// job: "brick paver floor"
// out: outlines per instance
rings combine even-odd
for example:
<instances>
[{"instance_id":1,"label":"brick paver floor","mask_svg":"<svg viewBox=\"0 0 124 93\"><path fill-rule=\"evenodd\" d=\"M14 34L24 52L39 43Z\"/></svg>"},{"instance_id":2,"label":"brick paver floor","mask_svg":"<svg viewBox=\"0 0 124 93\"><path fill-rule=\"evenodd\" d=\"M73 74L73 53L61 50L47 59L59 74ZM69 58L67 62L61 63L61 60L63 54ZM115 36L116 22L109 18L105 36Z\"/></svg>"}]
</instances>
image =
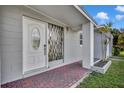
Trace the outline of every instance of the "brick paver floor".
<instances>
[{"instance_id":1,"label":"brick paver floor","mask_svg":"<svg viewBox=\"0 0 124 93\"><path fill-rule=\"evenodd\" d=\"M89 72L89 70L82 68L81 64L80 62L76 62L74 63L60 67L46 72L44 72L40 74L29 77L19 80L8 83L1 86L3 88L66 88L70 87L74 84L79 80L84 77L87 72Z\"/></svg>"}]
</instances>

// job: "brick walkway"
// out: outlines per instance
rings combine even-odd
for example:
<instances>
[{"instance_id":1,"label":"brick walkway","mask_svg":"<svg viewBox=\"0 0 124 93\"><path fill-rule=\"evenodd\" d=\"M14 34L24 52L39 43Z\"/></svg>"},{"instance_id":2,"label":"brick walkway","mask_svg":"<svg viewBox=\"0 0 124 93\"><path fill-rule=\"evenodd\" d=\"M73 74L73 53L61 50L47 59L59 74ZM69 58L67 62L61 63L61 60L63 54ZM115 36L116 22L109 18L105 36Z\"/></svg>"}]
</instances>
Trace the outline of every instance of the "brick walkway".
<instances>
[{"instance_id":1,"label":"brick walkway","mask_svg":"<svg viewBox=\"0 0 124 93\"><path fill-rule=\"evenodd\" d=\"M84 77L87 72L90 72L86 69L82 68L80 63L78 62L71 64L60 67L46 72L36 75L26 78L12 82L5 84L0 87L4 88L66 88L70 87L83 77Z\"/></svg>"}]
</instances>

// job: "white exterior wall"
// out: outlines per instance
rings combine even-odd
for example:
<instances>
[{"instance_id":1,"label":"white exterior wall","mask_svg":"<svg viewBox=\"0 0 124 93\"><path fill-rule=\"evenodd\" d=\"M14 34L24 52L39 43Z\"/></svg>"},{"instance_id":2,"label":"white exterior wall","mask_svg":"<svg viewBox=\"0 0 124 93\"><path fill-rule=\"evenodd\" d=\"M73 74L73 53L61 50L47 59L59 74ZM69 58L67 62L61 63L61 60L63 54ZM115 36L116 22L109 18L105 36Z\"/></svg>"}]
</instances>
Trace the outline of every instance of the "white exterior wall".
<instances>
[{"instance_id":1,"label":"white exterior wall","mask_svg":"<svg viewBox=\"0 0 124 93\"><path fill-rule=\"evenodd\" d=\"M2 83L4 83L12 81L23 78L22 69L22 16L24 15L35 18L48 22L50 22L54 24L57 24L61 26L62 25L49 19L44 16L33 11L23 6L0 6L0 31L1 43L0 41L2 56L1 54L2 68Z\"/></svg>"},{"instance_id":2,"label":"white exterior wall","mask_svg":"<svg viewBox=\"0 0 124 93\"><path fill-rule=\"evenodd\" d=\"M42 16L42 15L31 10L23 6L0 6L0 31L1 43L0 41L1 49L1 53L2 71L2 84L16 80L20 79L24 77L22 67L23 62L22 61L22 16L25 15L30 17L39 19L43 21L52 23L56 25L62 26L62 25L52 20L47 18L48 17ZM65 31L65 35L64 40L65 40L64 45L64 62L67 63L72 62L79 61L82 59L81 52L82 54L82 49L79 44L79 32L74 32L70 30L69 31ZM85 55L85 52L84 53Z\"/></svg>"},{"instance_id":3,"label":"white exterior wall","mask_svg":"<svg viewBox=\"0 0 124 93\"><path fill-rule=\"evenodd\" d=\"M110 57L112 56L112 52L113 42L113 36L111 34L110 46L109 47L110 51L109 49Z\"/></svg>"},{"instance_id":4,"label":"white exterior wall","mask_svg":"<svg viewBox=\"0 0 124 93\"><path fill-rule=\"evenodd\" d=\"M0 89L1 87L1 43L0 45ZM0 43L1 41L1 36L0 38ZM1 30L0 29L0 31L1 31Z\"/></svg>"},{"instance_id":5,"label":"white exterior wall","mask_svg":"<svg viewBox=\"0 0 124 93\"><path fill-rule=\"evenodd\" d=\"M106 50L106 56L107 58L111 56L112 56L112 41L113 41L111 36L110 39L111 38L110 41L109 40L109 39L106 35L111 34L109 33L104 33L96 32L95 30L94 36L94 40L95 38L94 43L94 58L97 58L102 59L106 57L104 57L105 55L105 49L104 40L106 40L106 38L109 42L107 45Z\"/></svg>"},{"instance_id":6,"label":"white exterior wall","mask_svg":"<svg viewBox=\"0 0 124 93\"><path fill-rule=\"evenodd\" d=\"M1 86L1 45L0 47L0 88Z\"/></svg>"},{"instance_id":7,"label":"white exterior wall","mask_svg":"<svg viewBox=\"0 0 124 93\"><path fill-rule=\"evenodd\" d=\"M80 45L80 31L74 32L70 30L68 31L66 31L65 34L65 39L64 46L65 44L64 51L64 61L67 62L74 62L82 60L82 47Z\"/></svg>"},{"instance_id":8,"label":"white exterior wall","mask_svg":"<svg viewBox=\"0 0 124 93\"><path fill-rule=\"evenodd\" d=\"M82 58L83 56L83 67L86 68L90 69L91 67L92 65L93 67L94 61L94 28L93 24L89 22L90 23L85 24L82 26L83 32L83 46L82 47L83 53Z\"/></svg>"},{"instance_id":9,"label":"white exterior wall","mask_svg":"<svg viewBox=\"0 0 124 93\"><path fill-rule=\"evenodd\" d=\"M106 58L109 58L112 54L112 45L113 39L112 41L111 33L109 31L108 33L104 33L103 36L103 40L102 38L103 41L107 39L109 42L107 45L106 50ZM104 59L105 53L105 45L103 43L104 48L103 46L104 49L103 54L104 54L103 57Z\"/></svg>"},{"instance_id":10,"label":"white exterior wall","mask_svg":"<svg viewBox=\"0 0 124 93\"><path fill-rule=\"evenodd\" d=\"M113 42L113 36L110 32L111 35L110 36L109 49L109 57L113 56L112 55Z\"/></svg>"},{"instance_id":11,"label":"white exterior wall","mask_svg":"<svg viewBox=\"0 0 124 93\"><path fill-rule=\"evenodd\" d=\"M106 57L109 58L110 54L110 41L107 45L106 53ZM107 40L109 41L108 37Z\"/></svg>"},{"instance_id":12,"label":"white exterior wall","mask_svg":"<svg viewBox=\"0 0 124 93\"><path fill-rule=\"evenodd\" d=\"M102 59L102 33L96 32L95 30L94 35L94 58Z\"/></svg>"}]
</instances>

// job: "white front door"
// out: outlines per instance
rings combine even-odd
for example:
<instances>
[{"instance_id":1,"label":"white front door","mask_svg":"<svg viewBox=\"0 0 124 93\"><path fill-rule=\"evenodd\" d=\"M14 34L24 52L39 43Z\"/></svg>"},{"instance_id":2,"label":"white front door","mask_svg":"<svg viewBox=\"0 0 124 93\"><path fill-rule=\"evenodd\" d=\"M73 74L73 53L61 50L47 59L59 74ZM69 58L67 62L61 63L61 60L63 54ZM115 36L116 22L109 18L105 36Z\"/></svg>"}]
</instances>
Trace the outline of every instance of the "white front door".
<instances>
[{"instance_id":1,"label":"white front door","mask_svg":"<svg viewBox=\"0 0 124 93\"><path fill-rule=\"evenodd\" d=\"M46 37L45 31L46 33L46 26L47 26L45 22L44 24L44 22L33 19L27 17L23 17L23 74L28 71L30 71L36 69L41 68L46 66L46 42L45 37L46 39L45 35Z\"/></svg>"}]
</instances>

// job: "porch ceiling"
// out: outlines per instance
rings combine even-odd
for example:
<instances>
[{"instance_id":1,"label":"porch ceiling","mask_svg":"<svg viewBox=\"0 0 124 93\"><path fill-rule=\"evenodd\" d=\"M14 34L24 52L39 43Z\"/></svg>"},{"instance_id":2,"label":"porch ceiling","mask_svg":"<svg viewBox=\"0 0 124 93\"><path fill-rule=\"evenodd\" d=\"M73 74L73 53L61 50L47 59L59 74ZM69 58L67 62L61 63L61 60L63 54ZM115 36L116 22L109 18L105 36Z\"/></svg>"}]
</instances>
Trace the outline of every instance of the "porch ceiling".
<instances>
[{"instance_id":1,"label":"porch ceiling","mask_svg":"<svg viewBox=\"0 0 124 93\"><path fill-rule=\"evenodd\" d=\"M75 30L80 30L81 28L81 24L84 24L88 22L88 19L81 14L74 6L70 5L58 5L60 6L56 5L31 5L33 6L29 6L39 11L40 12L46 14L44 15L48 15L48 16L53 18L65 24L66 25L71 27L73 31L74 30L77 31Z\"/></svg>"}]
</instances>

